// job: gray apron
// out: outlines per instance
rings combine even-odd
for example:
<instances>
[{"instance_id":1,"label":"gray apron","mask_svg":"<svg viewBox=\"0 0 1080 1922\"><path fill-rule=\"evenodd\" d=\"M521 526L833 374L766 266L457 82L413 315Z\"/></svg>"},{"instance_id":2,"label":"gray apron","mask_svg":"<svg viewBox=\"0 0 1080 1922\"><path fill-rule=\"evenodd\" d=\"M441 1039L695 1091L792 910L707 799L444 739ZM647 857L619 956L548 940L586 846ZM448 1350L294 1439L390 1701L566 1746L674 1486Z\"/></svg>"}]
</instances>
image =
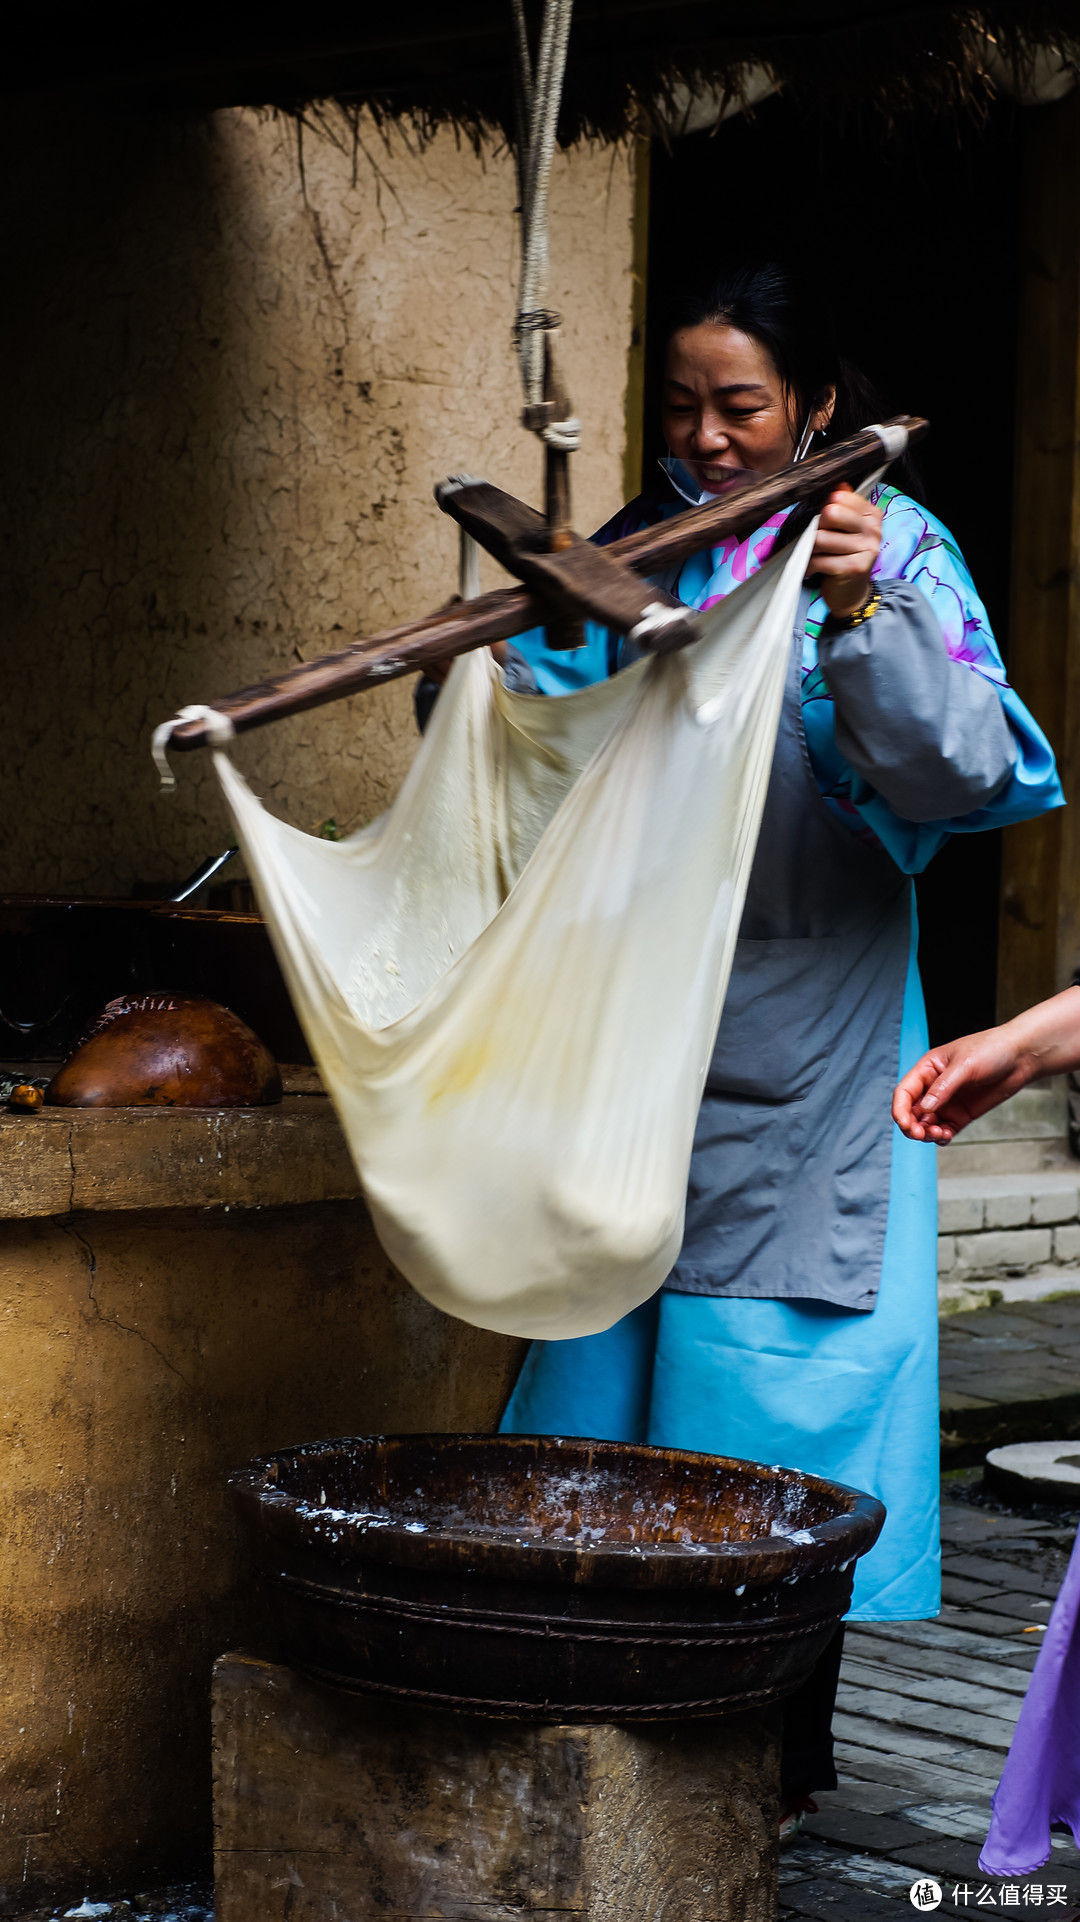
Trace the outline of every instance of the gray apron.
<instances>
[{"instance_id":1,"label":"gray apron","mask_svg":"<svg viewBox=\"0 0 1080 1922\"><path fill-rule=\"evenodd\" d=\"M901 1013L911 933L911 885L888 854L839 822L820 795L803 734L801 697L803 628L810 595L804 591L795 633L772 771L725 1007L699 1115L689 1177L684 1242L666 1288L698 1295L818 1300L851 1309L872 1310L878 1291L888 1205L892 1140L891 1095L898 1074Z\"/></svg>"}]
</instances>

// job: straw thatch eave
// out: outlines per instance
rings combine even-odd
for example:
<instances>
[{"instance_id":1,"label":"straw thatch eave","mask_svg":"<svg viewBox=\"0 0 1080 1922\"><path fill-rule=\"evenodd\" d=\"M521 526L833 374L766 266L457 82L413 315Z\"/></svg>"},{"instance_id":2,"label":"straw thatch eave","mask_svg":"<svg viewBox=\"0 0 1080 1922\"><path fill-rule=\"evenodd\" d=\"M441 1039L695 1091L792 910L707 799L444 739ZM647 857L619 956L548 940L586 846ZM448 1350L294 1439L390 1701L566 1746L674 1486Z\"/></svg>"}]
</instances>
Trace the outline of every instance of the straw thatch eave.
<instances>
[{"instance_id":1,"label":"straw thatch eave","mask_svg":"<svg viewBox=\"0 0 1080 1922\"><path fill-rule=\"evenodd\" d=\"M577 0L560 133L564 143L584 135L614 138L664 125L676 90L741 97L749 70L766 66L784 88L829 112L872 104L892 119L980 108L988 95L987 48L1023 83L1036 49L1050 47L1080 67L1080 0L994 0L983 8L944 3L879 5L872 0ZM475 135L488 128L514 137L510 0L401 0L397 7L328 5L299 13L282 7L214 14L204 5L175 14L105 7L87 16L23 29L18 57L8 63L5 91L91 92L106 104L206 108L245 104L299 110L319 99L411 119L423 132L448 122ZM525 0L531 17L539 13L539 0Z\"/></svg>"}]
</instances>

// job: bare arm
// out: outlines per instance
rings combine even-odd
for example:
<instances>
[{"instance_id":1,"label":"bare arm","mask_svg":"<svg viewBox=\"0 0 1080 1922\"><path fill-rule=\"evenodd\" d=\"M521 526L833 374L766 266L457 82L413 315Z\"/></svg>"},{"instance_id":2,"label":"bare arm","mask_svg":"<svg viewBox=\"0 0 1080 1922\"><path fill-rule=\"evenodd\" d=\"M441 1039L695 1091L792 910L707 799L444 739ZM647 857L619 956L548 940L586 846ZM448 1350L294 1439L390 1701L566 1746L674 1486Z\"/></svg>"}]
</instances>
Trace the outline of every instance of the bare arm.
<instances>
[{"instance_id":1,"label":"bare arm","mask_svg":"<svg viewBox=\"0 0 1080 1922\"><path fill-rule=\"evenodd\" d=\"M962 1038L929 1051L906 1074L895 1089L892 1110L894 1121L911 1139L945 1145L966 1125L1001 1103L1031 1081L1080 1066L1080 987L1071 987L1060 994L1027 1010L1006 1024Z\"/></svg>"}]
</instances>

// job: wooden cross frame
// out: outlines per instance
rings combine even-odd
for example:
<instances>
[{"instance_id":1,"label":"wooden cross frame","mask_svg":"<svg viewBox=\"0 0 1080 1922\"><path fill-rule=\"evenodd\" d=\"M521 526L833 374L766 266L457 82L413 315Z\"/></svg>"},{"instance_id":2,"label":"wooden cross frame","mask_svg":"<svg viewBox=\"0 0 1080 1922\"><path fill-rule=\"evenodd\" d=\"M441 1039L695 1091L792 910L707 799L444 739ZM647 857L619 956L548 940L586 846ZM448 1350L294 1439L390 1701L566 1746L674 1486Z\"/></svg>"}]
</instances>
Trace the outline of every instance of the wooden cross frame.
<instances>
[{"instance_id":1,"label":"wooden cross frame","mask_svg":"<svg viewBox=\"0 0 1080 1922\"><path fill-rule=\"evenodd\" d=\"M567 529L557 550L551 543L549 522L535 510L489 483L464 477L440 483L434 492L440 507L539 598L555 617L591 617L624 634L639 625L649 609L662 606L673 611L669 634L664 628L667 647L684 646L695 638L691 615L673 596L647 583L608 548L599 547Z\"/></svg>"},{"instance_id":2,"label":"wooden cross frame","mask_svg":"<svg viewBox=\"0 0 1080 1922\"><path fill-rule=\"evenodd\" d=\"M594 618L622 634L638 628L641 645L654 652L684 646L697 637L693 614L642 578L732 535L751 533L778 509L803 502L816 511L839 483L856 484L895 457L884 449L882 435L870 427L819 454L601 548L569 531L559 551L551 551L549 523L534 509L487 483L458 477L436 487L438 504L504 565L521 585L465 601L457 598L438 611L290 669L211 703L241 733L423 669L428 663L507 639L534 626ZM169 745L182 751L209 745L206 723L200 720L176 724ZM906 432L906 445L921 439L929 429L925 419L903 415L882 424Z\"/></svg>"}]
</instances>

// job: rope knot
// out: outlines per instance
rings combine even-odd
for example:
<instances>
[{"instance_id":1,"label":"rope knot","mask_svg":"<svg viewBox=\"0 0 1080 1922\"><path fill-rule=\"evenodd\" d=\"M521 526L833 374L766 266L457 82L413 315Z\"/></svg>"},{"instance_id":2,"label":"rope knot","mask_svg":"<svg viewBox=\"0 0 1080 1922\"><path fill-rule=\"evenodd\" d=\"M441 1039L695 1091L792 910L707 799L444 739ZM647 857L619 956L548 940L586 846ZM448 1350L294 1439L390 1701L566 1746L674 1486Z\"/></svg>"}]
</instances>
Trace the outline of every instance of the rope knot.
<instances>
[{"instance_id":1,"label":"rope knot","mask_svg":"<svg viewBox=\"0 0 1080 1922\"><path fill-rule=\"evenodd\" d=\"M156 727L152 740L152 754L159 773L161 791L175 792L176 780L167 758L167 749L173 733L178 726L195 721L203 721L211 746L215 749L225 748L235 738L235 728L232 719L220 710L199 703L182 708L174 717Z\"/></svg>"},{"instance_id":2,"label":"rope knot","mask_svg":"<svg viewBox=\"0 0 1080 1922\"><path fill-rule=\"evenodd\" d=\"M555 450L567 453L577 452L580 448L582 431L581 422L577 417L571 416L566 419L548 422L540 430L540 436L545 444Z\"/></svg>"},{"instance_id":3,"label":"rope knot","mask_svg":"<svg viewBox=\"0 0 1080 1922\"><path fill-rule=\"evenodd\" d=\"M904 425L894 424L871 423L866 430L875 434L881 441L890 462L900 457L907 449L909 438L908 429Z\"/></svg>"},{"instance_id":4,"label":"rope knot","mask_svg":"<svg viewBox=\"0 0 1080 1922\"><path fill-rule=\"evenodd\" d=\"M513 330L514 345L520 347L523 340L538 333L558 331L562 324L562 316L555 310L541 308L530 311L519 312L515 319Z\"/></svg>"}]
</instances>

